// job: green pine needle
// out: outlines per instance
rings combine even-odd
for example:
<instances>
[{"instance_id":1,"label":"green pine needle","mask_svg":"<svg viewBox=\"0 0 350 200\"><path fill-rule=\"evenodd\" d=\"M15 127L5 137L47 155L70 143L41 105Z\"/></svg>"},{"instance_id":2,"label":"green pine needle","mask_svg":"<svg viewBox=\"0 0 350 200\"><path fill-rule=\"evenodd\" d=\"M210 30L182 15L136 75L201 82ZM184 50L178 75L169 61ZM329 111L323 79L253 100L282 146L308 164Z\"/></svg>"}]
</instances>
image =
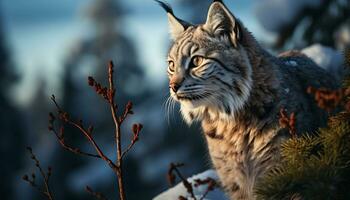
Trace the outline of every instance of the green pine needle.
<instances>
[{"instance_id":1,"label":"green pine needle","mask_svg":"<svg viewBox=\"0 0 350 200\"><path fill-rule=\"evenodd\" d=\"M319 129L318 134L314 135L306 135L299 138L292 138L285 141L281 146L282 163L272 170L259 180L255 188L257 199L266 200L315 199L330 200L337 199L342 200L350 199L350 113L345 110L329 118L328 127ZM350 68L350 49L345 50L345 61ZM350 88L350 76L346 76L344 83L344 89Z\"/></svg>"}]
</instances>

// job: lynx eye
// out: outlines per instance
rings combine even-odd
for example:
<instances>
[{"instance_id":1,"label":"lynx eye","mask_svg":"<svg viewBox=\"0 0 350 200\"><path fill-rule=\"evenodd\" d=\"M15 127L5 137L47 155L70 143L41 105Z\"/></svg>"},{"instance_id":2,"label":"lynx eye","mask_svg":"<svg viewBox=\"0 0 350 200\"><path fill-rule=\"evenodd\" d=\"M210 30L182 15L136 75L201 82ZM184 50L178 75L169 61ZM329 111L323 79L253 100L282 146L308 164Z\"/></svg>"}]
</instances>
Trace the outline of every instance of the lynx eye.
<instances>
[{"instance_id":1,"label":"lynx eye","mask_svg":"<svg viewBox=\"0 0 350 200\"><path fill-rule=\"evenodd\" d=\"M189 67L197 67L201 65L203 63L204 59L202 56L194 56L191 61L191 66Z\"/></svg>"},{"instance_id":2,"label":"lynx eye","mask_svg":"<svg viewBox=\"0 0 350 200\"><path fill-rule=\"evenodd\" d=\"M168 61L168 71L172 73L173 73L175 69L175 65L173 61Z\"/></svg>"}]
</instances>

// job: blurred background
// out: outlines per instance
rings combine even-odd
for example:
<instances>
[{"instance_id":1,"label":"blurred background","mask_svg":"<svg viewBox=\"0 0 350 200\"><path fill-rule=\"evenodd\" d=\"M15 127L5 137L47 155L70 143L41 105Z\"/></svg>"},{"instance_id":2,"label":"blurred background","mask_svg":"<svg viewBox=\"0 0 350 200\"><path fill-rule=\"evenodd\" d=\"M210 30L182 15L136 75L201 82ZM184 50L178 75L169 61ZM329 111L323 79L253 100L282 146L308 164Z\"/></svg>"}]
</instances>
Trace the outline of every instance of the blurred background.
<instances>
[{"instance_id":1,"label":"blurred background","mask_svg":"<svg viewBox=\"0 0 350 200\"><path fill-rule=\"evenodd\" d=\"M169 44L167 18L165 13L153 0L62 0L58 1L38 0L0 0L0 149L1 169L0 185L1 199L44 199L21 178L24 174L35 171L32 161L25 150L25 146L31 146L44 166L52 166L53 171L51 183L55 199L92 199L85 191L84 186L88 185L112 198L116 196L114 175L104 162L71 154L60 147L54 135L47 130L48 122L48 112L55 110L49 99L51 94L55 94L59 102L71 116L95 125L95 136L97 141L107 154L113 158L113 125L107 104L91 90L87 84L87 76L93 75L101 83L106 83L107 62L112 59L116 65L117 99L120 106L125 105L128 100L133 100L135 114L127 120L123 127L124 144L128 144L131 137L131 126L135 121L144 124L140 140L125 161L125 180L129 199L150 199L167 188L166 174L170 162L184 162L187 166L182 170L185 175L196 174L211 167L203 139L197 124L189 127L181 120L177 106L168 115L165 105L168 94L166 70L166 55ZM317 43L336 49L340 51L350 44L350 0L225 0L226 4L231 10L255 36L264 47L275 53L288 49L301 49ZM205 19L210 0L169 0L177 16L193 23L202 23ZM72 144L86 151L93 151L77 130L66 128L67 140Z\"/></svg>"}]
</instances>

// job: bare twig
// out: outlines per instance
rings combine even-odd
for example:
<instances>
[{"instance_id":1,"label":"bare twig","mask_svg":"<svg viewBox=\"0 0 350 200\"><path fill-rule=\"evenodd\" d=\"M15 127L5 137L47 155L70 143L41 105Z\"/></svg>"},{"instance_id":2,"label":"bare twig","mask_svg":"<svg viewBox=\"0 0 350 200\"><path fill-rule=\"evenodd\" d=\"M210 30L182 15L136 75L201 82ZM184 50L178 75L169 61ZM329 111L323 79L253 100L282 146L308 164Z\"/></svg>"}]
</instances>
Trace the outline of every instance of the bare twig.
<instances>
[{"instance_id":1,"label":"bare twig","mask_svg":"<svg viewBox=\"0 0 350 200\"><path fill-rule=\"evenodd\" d=\"M179 169L179 167L185 166L184 165L183 163L170 163L169 169L168 172L168 179L170 184L173 185L174 185L176 177L174 173L174 171L181 180L188 193L190 194L193 199L197 199L196 198L194 194L192 185L185 177L184 178Z\"/></svg>"},{"instance_id":2,"label":"bare twig","mask_svg":"<svg viewBox=\"0 0 350 200\"><path fill-rule=\"evenodd\" d=\"M55 119L55 118L54 114L50 112L49 115L49 130L52 131L57 138L61 146L68 151L70 151L70 152L84 156L88 156L97 158L101 158L99 155L95 154L87 153L82 151L78 148L75 148L67 144L64 138L64 127L62 126L58 132L54 127ZM60 109L60 108L57 103L54 96L51 97L51 98L55 104L58 109Z\"/></svg>"},{"instance_id":3,"label":"bare twig","mask_svg":"<svg viewBox=\"0 0 350 200\"><path fill-rule=\"evenodd\" d=\"M192 200L197 200L197 198L194 193L194 187L198 187L202 185L208 185L207 189L206 190L199 200L203 200L208 194L209 192L214 190L217 185L216 181L213 179L209 177L203 180L201 179L196 179L194 180L195 184L193 185L182 175L179 169L179 168L184 166L184 164L182 163L170 163L170 164L167 176L170 185L174 185L176 180L176 175L179 177L187 191L191 196ZM187 200L187 198L183 196L179 196L178 200Z\"/></svg>"},{"instance_id":4,"label":"bare twig","mask_svg":"<svg viewBox=\"0 0 350 200\"><path fill-rule=\"evenodd\" d=\"M57 131L54 124L55 118L54 114L50 113L49 117L49 130L53 132L63 148L73 153L86 156L97 158L104 160L116 175L118 183L118 192L120 200L125 200L126 196L123 181L123 159L125 156L132 148L138 140L140 132L142 128L142 124L134 124L132 128L133 132L133 136L130 145L124 150L122 150L121 141L121 126L128 115L133 114L132 107L132 103L128 102L120 117L117 113L118 109L115 99L116 89L114 85L114 79L113 75L114 71L114 66L112 62L109 62L108 67L108 75L109 87L104 87L92 77L88 77L88 84L94 88L95 92L108 102L115 127L114 134L114 140L116 144L116 152L117 158L115 162L105 155L95 140L92 134L93 130L93 126L90 125L88 128L85 128L81 120L76 121L71 119L68 113L61 108L57 102L54 95L51 98L57 109L57 118L66 124L70 125L79 130L95 150L96 154L89 153L81 151L79 148L75 148L67 144L64 138L64 129L62 125L59 132ZM91 188L87 187L88 192L96 197L98 196L103 199L101 193L96 193L91 190Z\"/></svg>"},{"instance_id":5,"label":"bare twig","mask_svg":"<svg viewBox=\"0 0 350 200\"><path fill-rule=\"evenodd\" d=\"M93 191L91 188L92 187L86 186L86 191L91 195L95 197L96 199L101 200L108 200L102 193Z\"/></svg>"},{"instance_id":6,"label":"bare twig","mask_svg":"<svg viewBox=\"0 0 350 200\"><path fill-rule=\"evenodd\" d=\"M201 179L197 179L193 180L195 181L195 187L197 187L201 185L208 185L206 190L202 196L199 200L204 200L206 196L207 196L209 192L214 190L217 186L217 182L213 179L209 177L203 180Z\"/></svg>"},{"instance_id":7,"label":"bare twig","mask_svg":"<svg viewBox=\"0 0 350 200\"><path fill-rule=\"evenodd\" d=\"M35 163L36 168L38 169L43 179L44 183L44 189L41 189L40 186L37 185L35 181L36 176L35 173L32 173L31 178L27 175L25 175L21 178L42 194L48 199L51 200L53 200L53 196L49 186L49 180L52 173L52 168L50 167L49 166L46 173L41 166L39 161L34 153L33 154L32 148L28 147L27 148L27 149L31 156L31 158Z\"/></svg>"},{"instance_id":8,"label":"bare twig","mask_svg":"<svg viewBox=\"0 0 350 200\"><path fill-rule=\"evenodd\" d=\"M108 72L109 88L107 94L108 98L107 99L110 105L111 112L115 127L115 133L114 131L115 138L117 157L117 158L116 162L118 167L116 170L117 175L118 179L118 186L120 197L121 199L125 199L125 192L123 182L123 178L122 159L121 138L121 131L120 129L121 125L121 121L118 120L117 111L117 106L115 103L115 99L114 101L116 90L114 84L114 79L113 75L114 71L114 66L112 61L110 61L108 65Z\"/></svg>"},{"instance_id":9,"label":"bare twig","mask_svg":"<svg viewBox=\"0 0 350 200\"><path fill-rule=\"evenodd\" d=\"M56 96L52 95L51 99L54 103L55 104L58 111L58 113L59 119L68 124L76 128L81 132L94 148L96 151L98 155L98 157L95 155L87 153L79 153L77 152L82 152L82 151L74 149L73 153L77 153L83 155L86 155L103 159L112 169L114 169L118 167L105 155L96 142L89 131L90 130L85 129L81 122L82 121L76 122L72 120L71 120L69 116L66 112L62 110L56 101L55 97ZM65 144L63 139L59 139L61 144L61 142ZM54 131L54 127L52 130L55 134L56 136L57 132L58 131ZM67 145L62 145L65 146L69 146Z\"/></svg>"}]
</instances>

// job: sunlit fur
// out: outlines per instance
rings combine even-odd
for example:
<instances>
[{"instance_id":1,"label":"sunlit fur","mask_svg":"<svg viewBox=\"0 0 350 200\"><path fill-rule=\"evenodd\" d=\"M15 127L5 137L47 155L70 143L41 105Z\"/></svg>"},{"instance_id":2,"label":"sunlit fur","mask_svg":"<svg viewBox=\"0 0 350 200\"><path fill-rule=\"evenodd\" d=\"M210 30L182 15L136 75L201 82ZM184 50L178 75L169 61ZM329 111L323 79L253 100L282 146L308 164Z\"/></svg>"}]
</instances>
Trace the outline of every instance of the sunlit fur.
<instances>
[{"instance_id":1,"label":"sunlit fur","mask_svg":"<svg viewBox=\"0 0 350 200\"><path fill-rule=\"evenodd\" d=\"M334 87L335 85L330 75L305 56L301 54L284 54L280 57L273 56L263 49L241 22L232 15L222 2L216 1L209 8L207 20L204 24L192 25L177 18L166 4L160 3L168 11L170 30L174 41L168 54L168 72L171 97L181 105L181 112L185 121L189 124L196 120L200 122L205 136L213 166L219 175L221 184L231 200L248 200L255 199L254 187L259 179L269 170L278 164L280 160L280 145L282 141L289 137L288 131L279 125L279 112L282 107L296 114L296 128L298 133L311 132L320 126L326 123L327 113L319 109L310 96L305 92L308 86L317 87ZM203 59L199 66L194 65L191 61L197 56ZM291 61L296 65L290 66Z\"/></svg>"}]
</instances>

